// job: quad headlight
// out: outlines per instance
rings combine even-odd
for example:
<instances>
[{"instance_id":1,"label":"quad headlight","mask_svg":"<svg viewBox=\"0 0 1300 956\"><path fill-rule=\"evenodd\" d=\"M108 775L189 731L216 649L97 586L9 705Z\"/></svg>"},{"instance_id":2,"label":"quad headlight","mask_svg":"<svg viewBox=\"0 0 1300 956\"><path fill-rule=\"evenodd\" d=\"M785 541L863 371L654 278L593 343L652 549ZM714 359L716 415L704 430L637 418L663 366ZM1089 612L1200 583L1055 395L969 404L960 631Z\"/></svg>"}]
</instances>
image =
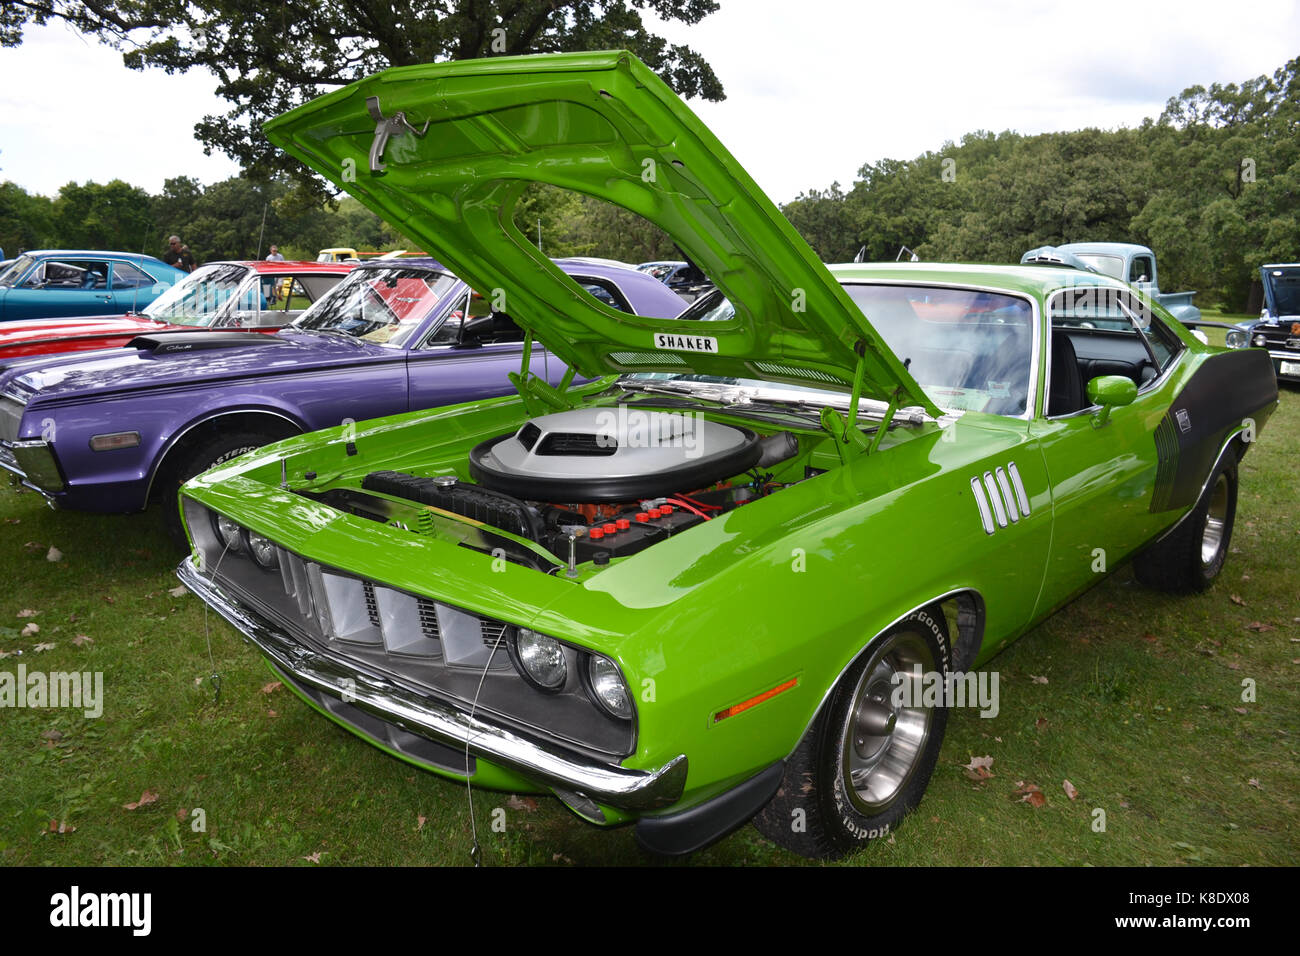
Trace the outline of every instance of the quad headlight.
<instances>
[{"instance_id":1,"label":"quad headlight","mask_svg":"<svg viewBox=\"0 0 1300 956\"><path fill-rule=\"evenodd\" d=\"M568 667L563 646L554 639L527 629L520 629L512 646L512 657L519 673L534 686L547 693L557 693L567 681Z\"/></svg>"},{"instance_id":2,"label":"quad headlight","mask_svg":"<svg viewBox=\"0 0 1300 956\"><path fill-rule=\"evenodd\" d=\"M592 699L611 716L621 719L630 719L632 715L632 701L628 688L616 664L611 660L602 656L593 654L589 658L587 668L587 679Z\"/></svg>"},{"instance_id":3,"label":"quad headlight","mask_svg":"<svg viewBox=\"0 0 1300 956\"><path fill-rule=\"evenodd\" d=\"M270 540L249 530L246 535L248 550L256 562L264 568L271 569L278 566L278 559L276 547Z\"/></svg>"},{"instance_id":4,"label":"quad headlight","mask_svg":"<svg viewBox=\"0 0 1300 956\"><path fill-rule=\"evenodd\" d=\"M1234 329L1228 331L1225 336L1225 345L1229 348L1245 348L1250 340L1247 332L1240 330Z\"/></svg>"},{"instance_id":5,"label":"quad headlight","mask_svg":"<svg viewBox=\"0 0 1300 956\"><path fill-rule=\"evenodd\" d=\"M277 549L273 542L263 536L245 529L233 520L223 515L214 514L212 522L216 533L223 546L232 552L247 552L257 564L264 568L273 569L279 565Z\"/></svg>"},{"instance_id":6,"label":"quad headlight","mask_svg":"<svg viewBox=\"0 0 1300 956\"><path fill-rule=\"evenodd\" d=\"M236 522L223 515L216 515L214 521L215 529L219 538L225 547L231 551L237 552L242 550L244 545L242 529Z\"/></svg>"}]
</instances>

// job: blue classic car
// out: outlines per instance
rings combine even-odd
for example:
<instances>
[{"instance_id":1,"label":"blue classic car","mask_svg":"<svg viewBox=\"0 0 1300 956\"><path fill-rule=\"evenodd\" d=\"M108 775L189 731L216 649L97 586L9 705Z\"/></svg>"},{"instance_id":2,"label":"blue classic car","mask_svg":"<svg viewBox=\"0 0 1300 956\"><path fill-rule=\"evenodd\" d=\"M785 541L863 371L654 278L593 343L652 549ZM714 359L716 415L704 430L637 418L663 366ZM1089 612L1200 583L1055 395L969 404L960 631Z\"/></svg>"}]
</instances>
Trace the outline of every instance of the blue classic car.
<instances>
[{"instance_id":1,"label":"blue classic car","mask_svg":"<svg viewBox=\"0 0 1300 956\"><path fill-rule=\"evenodd\" d=\"M23 253L0 276L0 321L123 313L139 311L188 274L151 256L119 252L51 250Z\"/></svg>"},{"instance_id":2,"label":"blue classic car","mask_svg":"<svg viewBox=\"0 0 1300 956\"><path fill-rule=\"evenodd\" d=\"M1264 294L1264 306L1258 319L1241 323L1226 335L1226 345L1234 348L1257 347L1269 350L1277 380L1300 384L1300 262L1267 264L1261 267L1261 277Z\"/></svg>"},{"instance_id":3,"label":"blue classic car","mask_svg":"<svg viewBox=\"0 0 1300 956\"><path fill-rule=\"evenodd\" d=\"M217 464L271 441L341 423L512 393L508 373L520 370L523 350L531 347L533 369L544 368L552 385L570 374L564 364L529 342L510 318L502 294L479 295L433 260L374 261L360 266L287 327L274 334L251 332L164 332L142 335L121 348L12 362L0 377L0 466L58 507L95 512L130 512L144 509L154 495L169 498L168 517L179 525L175 502L179 484ZM659 281L635 270L562 259L557 263L591 294L614 309L667 319L680 313L686 304Z\"/></svg>"}]
</instances>

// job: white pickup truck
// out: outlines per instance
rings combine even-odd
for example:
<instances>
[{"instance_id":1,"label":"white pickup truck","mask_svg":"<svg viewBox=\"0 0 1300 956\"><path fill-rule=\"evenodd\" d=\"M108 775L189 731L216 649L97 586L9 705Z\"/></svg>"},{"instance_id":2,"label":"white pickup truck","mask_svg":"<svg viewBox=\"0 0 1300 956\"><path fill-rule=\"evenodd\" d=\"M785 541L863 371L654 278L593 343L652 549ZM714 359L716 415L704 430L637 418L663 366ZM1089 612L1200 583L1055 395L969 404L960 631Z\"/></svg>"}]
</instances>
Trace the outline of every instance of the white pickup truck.
<instances>
[{"instance_id":1,"label":"white pickup truck","mask_svg":"<svg viewBox=\"0 0 1300 956\"><path fill-rule=\"evenodd\" d=\"M1083 242L1039 247L1026 252L1021 259L1022 263L1046 263L1066 265L1099 273L1128 282L1160 304L1176 318L1188 325L1200 323L1201 311L1191 302L1196 292L1163 293L1158 290L1155 255L1150 248L1138 244L1114 242Z\"/></svg>"}]
</instances>

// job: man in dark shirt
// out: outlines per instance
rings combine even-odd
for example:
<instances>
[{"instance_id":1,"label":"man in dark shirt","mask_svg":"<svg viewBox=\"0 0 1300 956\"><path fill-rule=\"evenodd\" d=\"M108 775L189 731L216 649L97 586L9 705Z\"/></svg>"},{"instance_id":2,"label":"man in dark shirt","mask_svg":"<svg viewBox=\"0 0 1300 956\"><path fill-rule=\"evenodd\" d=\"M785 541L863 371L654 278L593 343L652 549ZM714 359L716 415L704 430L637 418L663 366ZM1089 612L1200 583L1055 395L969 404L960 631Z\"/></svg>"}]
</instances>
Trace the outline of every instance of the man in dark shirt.
<instances>
[{"instance_id":1,"label":"man in dark shirt","mask_svg":"<svg viewBox=\"0 0 1300 956\"><path fill-rule=\"evenodd\" d=\"M188 247L182 246L179 236L173 235L168 239L168 249L162 257L163 261L168 264L187 272L192 272L196 266Z\"/></svg>"}]
</instances>

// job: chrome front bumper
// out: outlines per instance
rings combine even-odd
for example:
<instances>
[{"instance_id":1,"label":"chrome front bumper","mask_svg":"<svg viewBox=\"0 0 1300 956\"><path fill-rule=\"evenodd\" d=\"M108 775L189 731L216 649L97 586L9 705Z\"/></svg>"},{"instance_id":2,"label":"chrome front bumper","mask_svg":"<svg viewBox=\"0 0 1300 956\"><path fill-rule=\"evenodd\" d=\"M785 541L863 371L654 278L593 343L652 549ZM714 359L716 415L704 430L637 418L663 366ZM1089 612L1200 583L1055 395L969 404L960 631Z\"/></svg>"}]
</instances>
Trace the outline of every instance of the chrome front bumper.
<instances>
[{"instance_id":1,"label":"chrome front bumper","mask_svg":"<svg viewBox=\"0 0 1300 956\"><path fill-rule=\"evenodd\" d=\"M350 705L410 732L450 746L467 749L471 755L517 773L551 789L578 794L597 803L623 810L644 811L670 806L681 797L687 776L688 759L682 754L655 771L632 770L587 759L481 720L443 702L415 694L383 679L361 671L344 657L306 647L246 604L229 594L185 559L177 570L179 580L235 627L280 669L305 685L346 700Z\"/></svg>"},{"instance_id":2,"label":"chrome front bumper","mask_svg":"<svg viewBox=\"0 0 1300 956\"><path fill-rule=\"evenodd\" d=\"M52 449L46 441L30 440L0 441L0 468L10 473L25 486L42 494L49 500L54 493L62 491L65 485Z\"/></svg>"}]
</instances>

